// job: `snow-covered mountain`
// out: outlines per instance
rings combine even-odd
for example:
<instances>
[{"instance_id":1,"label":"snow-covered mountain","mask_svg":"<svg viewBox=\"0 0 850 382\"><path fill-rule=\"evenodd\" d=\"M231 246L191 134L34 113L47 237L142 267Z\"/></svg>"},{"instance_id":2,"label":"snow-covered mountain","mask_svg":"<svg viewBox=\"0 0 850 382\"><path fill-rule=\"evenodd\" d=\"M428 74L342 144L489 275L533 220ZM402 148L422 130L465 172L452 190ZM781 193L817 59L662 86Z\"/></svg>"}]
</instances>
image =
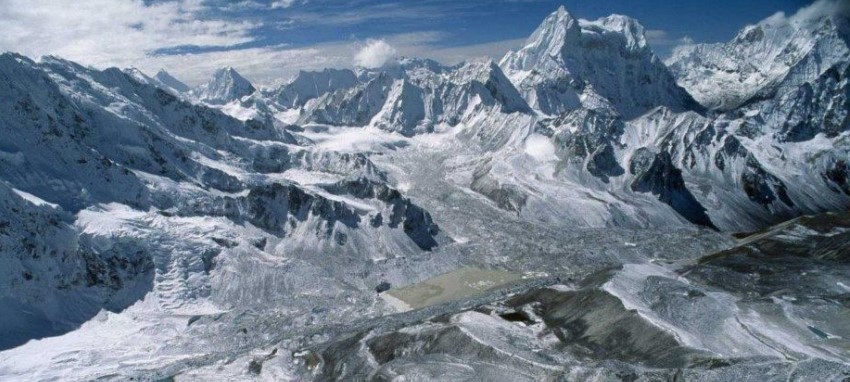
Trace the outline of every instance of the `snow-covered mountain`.
<instances>
[{"instance_id":1,"label":"snow-covered mountain","mask_svg":"<svg viewBox=\"0 0 850 382\"><path fill-rule=\"evenodd\" d=\"M230 273L211 271L215 264L238 267L241 260L216 260L223 252L260 253L267 251L285 254L302 265L287 264L311 273L324 266L343 268L343 263L355 261L355 269L374 260L425 253L449 241L427 212L387 184L384 175L363 155L313 150L298 145L291 133L259 120L240 121L213 109L191 103L118 69L95 70L50 56L38 62L9 53L0 55L0 132L3 138L0 147L0 188L3 234L0 300L12 308L1 315L4 348L21 344L29 339L68 332L103 310L120 311L153 294L158 311L172 313L202 311L215 299L226 299L227 291L213 286ZM351 282L368 291L381 280L363 281L362 273ZM281 288L291 289L304 282L318 282L322 275ZM407 272L402 265L391 273ZM382 274L383 279L393 280L393 274ZM323 252L328 259L314 257Z\"/></svg>"},{"instance_id":2,"label":"snow-covered mountain","mask_svg":"<svg viewBox=\"0 0 850 382\"><path fill-rule=\"evenodd\" d=\"M358 79L353 71L345 69L340 70L334 69L326 69L320 72L316 72L300 71L294 79L278 88L272 96L274 103L285 109L299 108L304 106L308 101L338 90L351 88L358 84Z\"/></svg>"},{"instance_id":3,"label":"snow-covered mountain","mask_svg":"<svg viewBox=\"0 0 850 382\"><path fill-rule=\"evenodd\" d=\"M142 83L152 85L160 88L176 96L181 97L188 95L191 89L187 86L172 76L164 70L160 70L155 76L151 77L140 70L135 68L124 69L125 74L129 75L135 80Z\"/></svg>"},{"instance_id":4,"label":"snow-covered mountain","mask_svg":"<svg viewBox=\"0 0 850 382\"><path fill-rule=\"evenodd\" d=\"M562 8L550 15L519 51L508 53L501 64L540 115L533 132L525 138L525 153L507 149L494 155L474 171L471 188L531 219L568 220L580 224L620 226L670 224L683 218L689 222L729 230L751 230L798 214L847 208L849 201L843 190L843 174L848 153L846 76L847 55L832 51L823 59L813 50L811 62L839 61L818 75L788 77L763 96L729 112L705 111L674 83L674 78L652 53L637 22L617 15L591 22L574 19ZM595 197L576 200L566 196L578 189ZM544 161L534 152L552 152ZM643 198L653 195L661 205ZM556 83L573 85L557 88ZM605 65L608 70L594 71Z\"/></svg>"},{"instance_id":5,"label":"snow-covered mountain","mask_svg":"<svg viewBox=\"0 0 850 382\"><path fill-rule=\"evenodd\" d=\"M164 69L160 69L153 78L157 80L161 85L173 90L180 94L184 94L192 90L186 85L174 77L166 71Z\"/></svg>"},{"instance_id":6,"label":"snow-covered mountain","mask_svg":"<svg viewBox=\"0 0 850 382\"><path fill-rule=\"evenodd\" d=\"M441 131L461 125L467 134L475 137L483 145L496 146L504 144L515 132L508 130L519 125L531 125L531 110L498 66L491 61L470 62L452 67L443 66L431 60L403 59L376 69L360 69L355 80L350 71L327 71L319 73L302 73L293 82L282 87L276 94L275 104L280 107L300 106L297 123L317 123L341 126L370 126L389 131L394 131L406 136ZM321 82L321 87L308 85ZM297 102L286 100L303 100Z\"/></svg>"},{"instance_id":7,"label":"snow-covered mountain","mask_svg":"<svg viewBox=\"0 0 850 382\"><path fill-rule=\"evenodd\" d=\"M646 40L644 27L634 19L615 15L592 21L576 19L563 6L547 17L521 49L506 54L499 65L484 60L448 67L423 59L401 59L376 69L305 71L275 91L261 92L221 109L241 118L280 119L287 123L379 128L409 137L422 134L448 133L489 153L472 155L454 179L505 208L534 220L558 220L593 226L644 226L696 224L728 230L751 230L797 214L844 208L850 202L842 191L843 157L846 152L843 70L846 58L841 14L819 11L804 10L782 22L777 15L759 24L763 30L780 29L769 36L785 36L788 28L817 29L820 33L796 33L792 43L777 37L757 44L762 51L787 52L789 44L812 48L799 50L809 55L787 75L756 92L762 95L731 111L706 110L675 82L691 82L680 72L701 73L705 70L673 64L676 76L655 56ZM729 47L746 62L741 48ZM828 143L815 139L822 130ZM593 197L571 197L576 191ZM805 62L819 63L811 71Z\"/></svg>"},{"instance_id":8,"label":"snow-covered mountain","mask_svg":"<svg viewBox=\"0 0 850 382\"><path fill-rule=\"evenodd\" d=\"M232 67L225 67L215 71L209 81L192 90L192 96L196 99L201 102L217 105L224 104L234 101L239 100L244 97L250 95L256 91L255 87L249 81L243 77Z\"/></svg>"},{"instance_id":9,"label":"snow-covered mountain","mask_svg":"<svg viewBox=\"0 0 850 382\"><path fill-rule=\"evenodd\" d=\"M850 67L846 14L840 3L822 1L789 17L778 15L746 28L730 43L678 49L667 67L653 53L640 22L618 14L592 21L574 18L563 6L547 17L523 46L497 62L482 59L449 67L427 59L401 58L379 67L302 72L279 88L258 90L232 68L217 70L210 82L192 90L163 71L151 77L136 69L91 69L53 56L36 60L10 53L0 55L0 303L0 380L244 380L317 380L387 378L529 380L546 379L761 379L765 374L825 381L849 372L847 350L847 215L827 213L766 227L802 215L850 208ZM729 233L760 230L740 242Z\"/></svg>"},{"instance_id":10,"label":"snow-covered mountain","mask_svg":"<svg viewBox=\"0 0 850 382\"><path fill-rule=\"evenodd\" d=\"M687 89L699 102L708 107L724 110L732 110L752 100L768 98L815 79L837 64L846 63L850 54L848 39L850 33L850 9L844 1L820 1L791 16L778 13L754 25L747 26L733 39L727 43L686 45L676 49L666 62L676 76L678 83Z\"/></svg>"},{"instance_id":11,"label":"snow-covered mountain","mask_svg":"<svg viewBox=\"0 0 850 382\"><path fill-rule=\"evenodd\" d=\"M676 111L690 110L698 107L684 90L678 87L667 69L659 58L655 56L646 42L644 27L634 19L619 15L613 15L593 21L575 19L563 6L546 18L520 50L507 54L499 64L533 107L546 115L558 115L580 108L594 109L609 106L626 118L633 118L655 107L664 106Z\"/></svg>"}]
</instances>

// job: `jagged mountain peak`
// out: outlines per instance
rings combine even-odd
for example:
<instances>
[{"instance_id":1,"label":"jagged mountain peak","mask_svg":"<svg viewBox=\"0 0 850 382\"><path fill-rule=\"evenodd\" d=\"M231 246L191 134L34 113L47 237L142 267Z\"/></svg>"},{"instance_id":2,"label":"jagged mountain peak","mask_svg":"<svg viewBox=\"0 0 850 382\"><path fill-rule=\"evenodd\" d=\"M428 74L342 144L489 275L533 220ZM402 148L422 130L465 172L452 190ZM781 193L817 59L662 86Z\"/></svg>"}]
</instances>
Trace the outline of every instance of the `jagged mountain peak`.
<instances>
[{"instance_id":1,"label":"jagged mountain peak","mask_svg":"<svg viewBox=\"0 0 850 382\"><path fill-rule=\"evenodd\" d=\"M86 67L73 61L68 60L54 55L46 55L39 58L38 63L49 66L53 68L61 68L62 70L76 72L86 71L88 69ZM26 60L31 62L34 66L35 62L27 58ZM19 56L22 58L26 58L25 56ZM21 62L20 58L18 61Z\"/></svg>"},{"instance_id":2,"label":"jagged mountain peak","mask_svg":"<svg viewBox=\"0 0 850 382\"><path fill-rule=\"evenodd\" d=\"M604 98L622 115L628 118L636 117L657 106L666 106L678 111L699 108L686 91L678 87L667 69L654 54L646 41L645 29L637 20L621 15L612 15L591 21L574 18L562 7L547 17L519 50L510 52L501 60L500 65L531 105L546 115L558 115L583 106L583 98L593 99ZM585 97L591 87L595 94Z\"/></svg>"},{"instance_id":3,"label":"jagged mountain peak","mask_svg":"<svg viewBox=\"0 0 850 382\"><path fill-rule=\"evenodd\" d=\"M231 66L228 65L220 68L216 69L212 77L229 76L233 76L238 78L242 78L240 74Z\"/></svg>"},{"instance_id":4,"label":"jagged mountain peak","mask_svg":"<svg viewBox=\"0 0 850 382\"><path fill-rule=\"evenodd\" d=\"M256 92L256 88L247 79L242 76L231 66L227 66L218 69L214 72L210 81L193 90L195 96L199 101L214 104L225 104Z\"/></svg>"},{"instance_id":5,"label":"jagged mountain peak","mask_svg":"<svg viewBox=\"0 0 850 382\"><path fill-rule=\"evenodd\" d=\"M328 77L341 75L346 76L350 74L353 75L353 71L349 69L325 68L319 71L299 70L297 74L290 80L286 83L289 84L294 83L305 80L305 78L315 78L319 76L326 76Z\"/></svg>"},{"instance_id":6,"label":"jagged mountain peak","mask_svg":"<svg viewBox=\"0 0 850 382\"><path fill-rule=\"evenodd\" d=\"M249 80L246 79L231 66L226 66L215 70L215 72L213 73L211 81L232 81L234 85L249 87L253 87Z\"/></svg>"},{"instance_id":7,"label":"jagged mountain peak","mask_svg":"<svg viewBox=\"0 0 850 382\"><path fill-rule=\"evenodd\" d=\"M0 58L22 60L20 59L32 61L27 57L18 53L10 51L5 51L1 53L0 54Z\"/></svg>"},{"instance_id":8,"label":"jagged mountain peak","mask_svg":"<svg viewBox=\"0 0 850 382\"><path fill-rule=\"evenodd\" d=\"M377 68L358 68L358 76L359 80L365 82L376 77L383 76L396 79L409 78L419 78L428 77L442 73L449 69L438 62L431 59L410 57L400 57L397 59L389 61L382 66Z\"/></svg>"},{"instance_id":9,"label":"jagged mountain peak","mask_svg":"<svg viewBox=\"0 0 850 382\"><path fill-rule=\"evenodd\" d=\"M148 84L154 83L155 81L154 79L148 76L141 70L134 67L130 67L123 70L124 73L135 79L140 82Z\"/></svg>"},{"instance_id":10,"label":"jagged mountain peak","mask_svg":"<svg viewBox=\"0 0 850 382\"><path fill-rule=\"evenodd\" d=\"M520 49L522 59L509 63L513 66L527 70L532 69L543 61L553 59L567 64L572 60L578 60L584 49L583 44L588 38L613 39L612 43L617 43L630 52L647 49L645 34L645 29L637 20L630 17L616 14L594 20L575 19L562 5L544 20L527 41L524 47ZM508 64L504 59L502 64Z\"/></svg>"},{"instance_id":11,"label":"jagged mountain peak","mask_svg":"<svg viewBox=\"0 0 850 382\"><path fill-rule=\"evenodd\" d=\"M180 96L190 90L188 86L187 86L172 76L162 69L153 77L149 76L141 70L135 67L131 67L120 70L123 73L136 81L141 83L155 86L171 93L176 96ZM55 63L65 66L63 60L59 60ZM115 70L118 68L109 68L103 72Z\"/></svg>"},{"instance_id":12,"label":"jagged mountain peak","mask_svg":"<svg viewBox=\"0 0 850 382\"><path fill-rule=\"evenodd\" d=\"M788 16L783 13L777 13L755 24L744 27L735 37L726 43L704 44L695 44L678 47L666 62L676 77L679 84L687 89L704 106L726 111L736 108L752 100L764 99L784 88L789 88L814 79L835 64L846 60L850 53L850 10L846 2L821 0Z\"/></svg>"},{"instance_id":13,"label":"jagged mountain peak","mask_svg":"<svg viewBox=\"0 0 850 382\"><path fill-rule=\"evenodd\" d=\"M526 42L525 46L518 52L523 52L522 56L507 63L508 55L503 59L502 65L508 64L515 68L527 70L538 64L543 60L560 57L567 40L579 38L580 32L580 28L578 24L578 20L573 18L566 9L562 6L545 18L541 24L533 33Z\"/></svg>"}]
</instances>

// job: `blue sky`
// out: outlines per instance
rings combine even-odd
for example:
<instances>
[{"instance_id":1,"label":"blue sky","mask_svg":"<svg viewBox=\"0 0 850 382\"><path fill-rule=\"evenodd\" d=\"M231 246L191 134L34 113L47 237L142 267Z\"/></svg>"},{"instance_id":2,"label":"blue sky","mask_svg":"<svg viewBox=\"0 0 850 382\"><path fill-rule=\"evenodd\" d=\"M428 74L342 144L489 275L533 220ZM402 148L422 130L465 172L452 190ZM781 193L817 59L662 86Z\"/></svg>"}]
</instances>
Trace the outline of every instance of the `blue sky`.
<instances>
[{"instance_id":1,"label":"blue sky","mask_svg":"<svg viewBox=\"0 0 850 382\"><path fill-rule=\"evenodd\" d=\"M699 42L728 41L743 26L756 22L780 11L790 14L812 2L804 0L664 0L642 1L606 0L519 0L509 1L487 0L469 0L343 1L335 0L291 1L288 7L268 8L274 1L210 1L229 17L253 19L265 22L265 26L257 31L261 38L253 44L291 44L295 47L349 39L377 38L398 33L438 31L446 35L436 43L440 46L460 46L527 37L546 16L562 4L577 18L594 19L616 13L627 15L638 19L647 29L656 31L656 42L668 46L667 42L687 37Z\"/></svg>"},{"instance_id":2,"label":"blue sky","mask_svg":"<svg viewBox=\"0 0 850 382\"><path fill-rule=\"evenodd\" d=\"M449 64L480 56L500 57L509 49L518 47L543 19L561 4L577 18L593 19L615 13L636 17L646 28L649 42L660 56L666 56L674 46L686 41L713 42L730 40L740 28L782 11L789 15L811 3L805 0L664 0L646 1L606 0L408 0L382 1L352 0L77 0L71 8L64 0L0 0L0 50L12 50L35 57L46 54L54 54L97 67L115 66L124 67L135 66L151 74L162 67L191 84L198 84L218 66L231 65L253 81L263 84L273 84L289 77L299 69L319 69L325 67L350 67L359 63L380 62L382 56L395 55L427 57Z\"/></svg>"}]
</instances>

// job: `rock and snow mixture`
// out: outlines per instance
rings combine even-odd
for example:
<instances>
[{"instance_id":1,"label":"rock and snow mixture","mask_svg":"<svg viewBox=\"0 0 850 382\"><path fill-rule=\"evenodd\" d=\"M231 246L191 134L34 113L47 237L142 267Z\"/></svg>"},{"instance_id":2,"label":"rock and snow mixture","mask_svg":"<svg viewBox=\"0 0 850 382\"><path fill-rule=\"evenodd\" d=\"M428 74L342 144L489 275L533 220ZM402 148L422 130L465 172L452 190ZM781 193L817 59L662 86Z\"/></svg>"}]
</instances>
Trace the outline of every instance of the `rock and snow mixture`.
<instances>
[{"instance_id":1,"label":"rock and snow mixture","mask_svg":"<svg viewBox=\"0 0 850 382\"><path fill-rule=\"evenodd\" d=\"M690 378L712 380L839 380L850 376L847 214L826 214L793 220L736 242L728 233L757 231L800 215L848 210L850 198L850 15L840 2L820 1L790 17L779 14L744 29L730 43L679 47L665 63L652 52L640 22L618 14L591 21L576 19L563 7L548 16L522 47L496 62L485 60L445 66L431 60L406 58L368 69L303 72L277 89L258 89L232 68L219 69L208 83L192 89L162 70L152 77L134 69L93 70L53 56L35 60L11 53L0 55L0 370L0 380L227 380L440 379L537 380ZM439 276L463 269L508 272L510 282L482 279L478 285L441 285ZM386 293L401 287L416 300L441 303L398 314L396 307L412 305Z\"/></svg>"}]
</instances>

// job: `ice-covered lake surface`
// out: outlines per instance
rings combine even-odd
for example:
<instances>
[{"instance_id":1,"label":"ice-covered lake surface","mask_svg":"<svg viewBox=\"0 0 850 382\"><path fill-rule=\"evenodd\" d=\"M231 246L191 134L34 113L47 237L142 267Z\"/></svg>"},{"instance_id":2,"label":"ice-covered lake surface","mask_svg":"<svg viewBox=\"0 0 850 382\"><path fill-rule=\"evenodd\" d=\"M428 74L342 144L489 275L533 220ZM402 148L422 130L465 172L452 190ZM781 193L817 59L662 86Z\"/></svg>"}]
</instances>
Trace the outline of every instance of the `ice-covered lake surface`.
<instances>
[{"instance_id":1,"label":"ice-covered lake surface","mask_svg":"<svg viewBox=\"0 0 850 382\"><path fill-rule=\"evenodd\" d=\"M464 268L435 277L416 284L397 289L393 289L383 293L382 297L399 311L407 311L413 309L417 309L458 300L480 294L486 291L521 279L522 275L498 270L484 270L472 268Z\"/></svg>"}]
</instances>

